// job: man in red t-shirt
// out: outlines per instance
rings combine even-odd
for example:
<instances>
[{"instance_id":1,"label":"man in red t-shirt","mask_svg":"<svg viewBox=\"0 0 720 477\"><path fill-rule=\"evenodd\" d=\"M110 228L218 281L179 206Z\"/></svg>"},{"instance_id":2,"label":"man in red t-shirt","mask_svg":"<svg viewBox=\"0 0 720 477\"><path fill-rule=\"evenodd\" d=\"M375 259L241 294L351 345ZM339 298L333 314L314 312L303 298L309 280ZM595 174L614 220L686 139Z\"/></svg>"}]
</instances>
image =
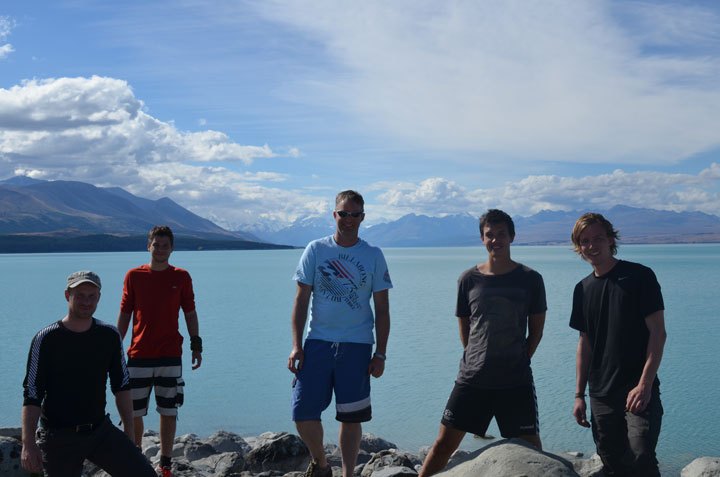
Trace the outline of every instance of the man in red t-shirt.
<instances>
[{"instance_id":1,"label":"man in red t-shirt","mask_svg":"<svg viewBox=\"0 0 720 477\"><path fill-rule=\"evenodd\" d=\"M158 472L163 477L171 477L171 454L176 431L177 409L183 404L182 353L182 338L178 327L179 309L183 310L190 340L192 355L192 370L200 367L202 360L202 348L191 277L187 271L170 265L168 261L175 245L172 230L166 226L155 226L149 231L147 248L151 256L150 263L129 270L125 277L117 326L124 339L132 317L132 337L128 352L128 368L133 401L135 443L140 446L144 429L143 418L147 413L148 403L151 390L154 386L157 410L160 415L160 462Z\"/></svg>"}]
</instances>

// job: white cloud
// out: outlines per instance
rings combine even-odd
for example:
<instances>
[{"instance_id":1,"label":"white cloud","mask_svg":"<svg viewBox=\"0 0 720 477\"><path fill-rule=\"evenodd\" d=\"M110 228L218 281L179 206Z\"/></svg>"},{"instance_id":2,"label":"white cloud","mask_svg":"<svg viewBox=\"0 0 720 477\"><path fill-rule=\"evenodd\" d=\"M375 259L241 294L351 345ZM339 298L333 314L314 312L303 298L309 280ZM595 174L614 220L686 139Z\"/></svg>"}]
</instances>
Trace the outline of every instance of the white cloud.
<instances>
[{"instance_id":1,"label":"white cloud","mask_svg":"<svg viewBox=\"0 0 720 477\"><path fill-rule=\"evenodd\" d=\"M161 121L144 112L142 101L135 98L131 89L123 80L94 76L90 78L64 78L26 81L9 89L0 89L0 152L27 160L42 159L46 167L94 162L101 158L106 163L133 163L141 164L174 161L191 162L238 162L249 164L258 158L271 158L276 156L268 145L252 146L236 144L224 133L210 130L195 132L180 131L171 123Z\"/></svg>"},{"instance_id":2,"label":"white cloud","mask_svg":"<svg viewBox=\"0 0 720 477\"><path fill-rule=\"evenodd\" d=\"M282 182L286 181L288 176L287 174L283 174L271 172L262 172L254 173L246 172L243 176L245 180L249 181L262 182Z\"/></svg>"},{"instance_id":3,"label":"white cloud","mask_svg":"<svg viewBox=\"0 0 720 477\"><path fill-rule=\"evenodd\" d=\"M13 47L10 43L5 43L7 38L9 37L15 25L15 21L11 17L7 16L0 16L0 60L7 58L11 53L15 51Z\"/></svg>"},{"instance_id":4,"label":"white cloud","mask_svg":"<svg viewBox=\"0 0 720 477\"><path fill-rule=\"evenodd\" d=\"M14 52L14 49L11 44L3 44L5 45L0 45L0 60L5 58L10 55L10 53Z\"/></svg>"},{"instance_id":5,"label":"white cloud","mask_svg":"<svg viewBox=\"0 0 720 477\"><path fill-rule=\"evenodd\" d=\"M580 3L574 0L483 2L412 0L390 2L371 0L363 2L319 0L299 3L287 0L260 3L264 16L299 29L322 45L337 64L295 85L304 97L352 112L370 128L429 148L491 152L507 157L531 156L538 159L577 162L671 163L720 145L720 82L720 58L717 48L709 48L701 55L647 52L648 40L662 36L666 44L679 48L687 47L689 38L716 46L720 27L716 14L678 4L661 15L666 21L672 14L676 23L639 21L639 13L656 11L648 4L634 3L635 20L623 16L622 3L600 0Z\"/></svg>"},{"instance_id":6,"label":"white cloud","mask_svg":"<svg viewBox=\"0 0 720 477\"><path fill-rule=\"evenodd\" d=\"M375 190L380 190L378 209L388 212L387 218L394 219L402 215L420 210L429 215L441 215L468 212L478 215L488 208L500 208L512 214L531 215L542 210L561 210L606 209L618 204L663 210L684 211L699 211L716 215L720 215L720 165L714 163L696 175L653 172L626 172L618 169L611 173L577 178L546 175L532 176L494 188L470 190L444 178L430 178L416 184L410 183L395 184L381 183L375 185Z\"/></svg>"},{"instance_id":7,"label":"white cloud","mask_svg":"<svg viewBox=\"0 0 720 477\"><path fill-rule=\"evenodd\" d=\"M243 228L251 228L259 223L267 225L286 225L298 218L310 215L316 215L329 210L329 201L324 198L318 198L302 192L266 187L255 184L244 174L220 167L198 167L179 164L151 165L138 171L137 177L127 177L123 188L137 195L158 197L167 196L199 215L211 219L219 225L232 230Z\"/></svg>"},{"instance_id":8,"label":"white cloud","mask_svg":"<svg viewBox=\"0 0 720 477\"><path fill-rule=\"evenodd\" d=\"M603 208L618 204L720 214L720 166L717 161L696 174L616 171L596 176L573 177L522 172L519 160L533 171L553 171L553 161L628 163L668 163L720 144L719 27L718 14L694 7L655 8L653 3L552 0L546 2L378 1L361 2L308 0L301 5L281 0L248 3L222 2L205 16L186 19L195 33L258 23L257 31L242 40L278 38L270 50L251 55L251 67L234 55L239 48L226 44L206 65L240 65L249 71L264 73L250 84L272 91L249 105L224 94L221 112L243 110L244 116L225 123L215 108L196 107L184 124L197 124L198 131L182 131L171 121L156 118L125 81L107 77L34 79L0 91L0 178L20 174L42 179L80 180L103 186L119 186L145 198L171 197L183 206L228 228L285 224L298 218L329 213L337 184L350 181L365 194L373 217L395 218L411 212L433 215L467 212L477 214L492 206L525 216L543 209ZM153 57L168 50L182 56L169 37L152 44L148 38L155 20L142 9L123 19L124 8L112 20L138 29L130 38L124 28L116 30L119 46L126 38L138 48L137 70L185 72L184 64ZM177 87L201 106L217 88L204 75ZM260 138L255 145L238 144L226 131L206 129L208 124L235 131L247 123ZM278 136L297 138L304 148L273 144ZM235 86L236 76L221 68L216 77ZM479 190L470 184L476 176L495 186ZM309 108L275 102L279 98L309 102ZM189 24L179 20L182 11L167 28L182 31ZM389 140L365 142L366 132ZM263 14L245 15L249 4ZM0 46L7 36L0 20ZM412 178L412 182L393 182L393 177ZM147 4L162 11L168 4ZM339 131L324 126L335 120ZM267 172L257 167L272 160ZM382 176L388 181L366 185ZM153 76L160 85L167 77ZM525 177L502 184L502 179Z\"/></svg>"},{"instance_id":9,"label":"white cloud","mask_svg":"<svg viewBox=\"0 0 720 477\"><path fill-rule=\"evenodd\" d=\"M136 98L126 81L95 76L90 78L63 78L27 81L9 89L0 89L0 178L15 175L51 180L79 180L102 186L119 186L139 196L153 198L168 196L200 215L215 218L220 225L232 228L262 220L283 223L327 209L327 202L302 192L286 191L265 185L287 181L286 173L235 170L251 164L257 159L267 159L281 156L268 146L239 145L223 133L211 130L195 132L180 131L170 122L164 122L147 114L143 102ZM299 150L290 147L286 157L300 157Z\"/></svg>"}]
</instances>

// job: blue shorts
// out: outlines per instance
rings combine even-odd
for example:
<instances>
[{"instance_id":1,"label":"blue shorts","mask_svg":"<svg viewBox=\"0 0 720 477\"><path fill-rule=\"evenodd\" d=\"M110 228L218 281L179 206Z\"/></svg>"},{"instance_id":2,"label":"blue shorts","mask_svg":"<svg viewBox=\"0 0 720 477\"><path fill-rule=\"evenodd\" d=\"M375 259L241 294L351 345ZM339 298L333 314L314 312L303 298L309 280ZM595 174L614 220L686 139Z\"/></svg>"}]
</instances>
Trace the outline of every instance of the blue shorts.
<instances>
[{"instance_id":1,"label":"blue shorts","mask_svg":"<svg viewBox=\"0 0 720 477\"><path fill-rule=\"evenodd\" d=\"M368 422L371 418L370 383L368 368L371 359L372 345L360 343L336 343L314 339L306 340L304 347L304 362L293 381L292 402L292 421L321 420L321 414L330 404L334 389L336 405L336 420L343 422Z\"/></svg>"}]
</instances>

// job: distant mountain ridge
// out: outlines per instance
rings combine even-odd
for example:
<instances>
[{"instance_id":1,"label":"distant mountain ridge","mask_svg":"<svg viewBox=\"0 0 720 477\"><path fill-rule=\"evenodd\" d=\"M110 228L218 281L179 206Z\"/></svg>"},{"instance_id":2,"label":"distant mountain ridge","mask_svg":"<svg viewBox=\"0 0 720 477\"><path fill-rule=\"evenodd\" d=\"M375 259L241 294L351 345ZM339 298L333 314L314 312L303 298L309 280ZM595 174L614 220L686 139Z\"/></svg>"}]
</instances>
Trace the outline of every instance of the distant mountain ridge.
<instances>
[{"instance_id":1,"label":"distant mountain ridge","mask_svg":"<svg viewBox=\"0 0 720 477\"><path fill-rule=\"evenodd\" d=\"M102 188L76 181L42 181L21 176L0 182L0 252L39 251L132 250L153 225L164 224L171 226L176 234L194 239L179 242L192 249L274 248L287 245L303 247L311 240L332 234L335 228L331 213L324 217L305 217L278 231L263 231L259 226L254 233L243 231L229 231L187 210L168 198L153 200L138 197L118 187ZM608 210L598 210L609 218L620 232L622 243L675 243L720 242L720 217L698 212L674 212L617 205ZM374 225L361 229L361 236L374 245L392 247L472 246L479 244L478 218L469 214L446 215L442 217L409 214L394 221ZM551 211L547 210L528 217L515 216L516 232L515 244L567 244L574 221L585 211ZM87 238L78 242L77 237Z\"/></svg>"},{"instance_id":2,"label":"distant mountain ridge","mask_svg":"<svg viewBox=\"0 0 720 477\"><path fill-rule=\"evenodd\" d=\"M699 212L674 212L617 205L607 210L597 210L608 218L619 231L622 243L683 243L720 242L720 217ZM424 215L408 214L395 221L375 225L361 229L360 237L377 246L394 247L472 246L480 243L478 217L468 214L449 215L442 217L431 217ZM516 235L514 243L518 245L541 245L569 243L571 231L575 221L584 211L542 211L529 217L515 216ZM330 216L327 220L299 221L287 228L275 232L257 233L260 238L269 242L303 246L313 239L333 233L333 222Z\"/></svg>"},{"instance_id":3,"label":"distant mountain ridge","mask_svg":"<svg viewBox=\"0 0 720 477\"><path fill-rule=\"evenodd\" d=\"M176 243L176 249L241 249L278 248L277 245L264 243L252 234L228 231L180 206L169 198L154 200L138 197L120 188L100 188L86 183L74 181L45 181L22 177L17 177L0 182L0 252L108 251L125 250L136 250L144 245L144 237L152 226L160 224L169 225L177 236L184 238Z\"/></svg>"},{"instance_id":4,"label":"distant mountain ridge","mask_svg":"<svg viewBox=\"0 0 720 477\"><path fill-rule=\"evenodd\" d=\"M169 198L151 200L138 197L120 188L100 188L86 183L73 181L43 181L20 177L0 182L0 234L47 234L84 235L92 233L107 233L116 235L145 233L154 225L167 224L177 233L193 236L232 238L251 240L256 238L240 233L228 231L180 206Z\"/></svg>"}]
</instances>

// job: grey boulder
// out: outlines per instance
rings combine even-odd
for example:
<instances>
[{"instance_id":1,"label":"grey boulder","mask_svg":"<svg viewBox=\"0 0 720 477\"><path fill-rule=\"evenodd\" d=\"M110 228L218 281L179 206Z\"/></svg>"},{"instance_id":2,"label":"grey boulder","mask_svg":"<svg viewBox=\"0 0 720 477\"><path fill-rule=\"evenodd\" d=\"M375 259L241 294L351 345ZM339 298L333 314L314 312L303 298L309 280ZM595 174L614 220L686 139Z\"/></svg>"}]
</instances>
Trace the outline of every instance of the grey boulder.
<instances>
[{"instance_id":1,"label":"grey boulder","mask_svg":"<svg viewBox=\"0 0 720 477\"><path fill-rule=\"evenodd\" d=\"M681 477L720 477L720 458L716 457L702 457L694 460L681 470Z\"/></svg>"},{"instance_id":2,"label":"grey boulder","mask_svg":"<svg viewBox=\"0 0 720 477\"><path fill-rule=\"evenodd\" d=\"M516 439L498 441L471 454L473 458L437 475L445 477L503 477L507 476L548 477L579 477L569 462L552 454L541 452L523 441Z\"/></svg>"}]
</instances>

